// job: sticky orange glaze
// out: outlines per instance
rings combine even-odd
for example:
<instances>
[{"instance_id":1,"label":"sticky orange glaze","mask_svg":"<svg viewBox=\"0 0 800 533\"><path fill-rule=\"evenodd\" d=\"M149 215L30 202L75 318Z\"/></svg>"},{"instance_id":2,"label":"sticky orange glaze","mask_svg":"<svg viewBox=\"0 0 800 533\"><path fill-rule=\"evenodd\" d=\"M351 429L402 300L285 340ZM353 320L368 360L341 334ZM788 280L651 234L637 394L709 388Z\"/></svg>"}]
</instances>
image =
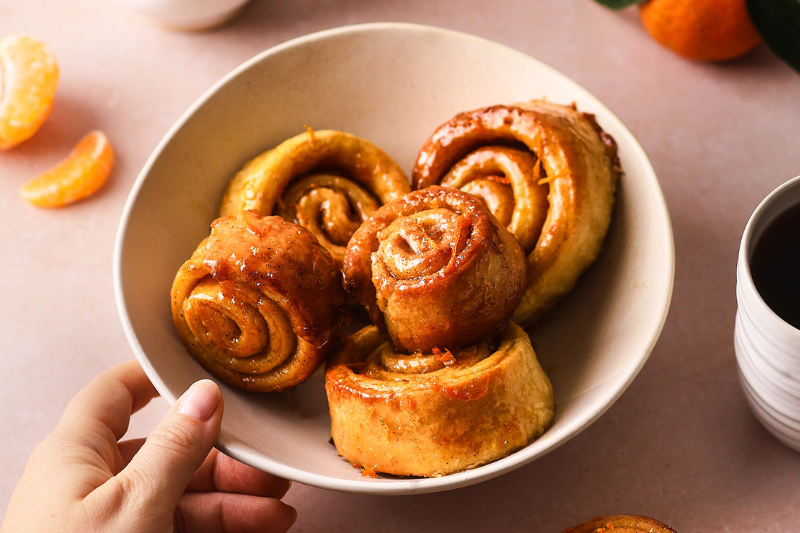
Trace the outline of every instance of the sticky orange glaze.
<instances>
[{"instance_id":1,"label":"sticky orange glaze","mask_svg":"<svg viewBox=\"0 0 800 533\"><path fill-rule=\"evenodd\" d=\"M634 515L616 515L614 516L598 516L588 521L566 529L561 533L673 533L677 533L672 528L654 519L642 516Z\"/></svg>"},{"instance_id":2,"label":"sticky orange glaze","mask_svg":"<svg viewBox=\"0 0 800 533\"><path fill-rule=\"evenodd\" d=\"M211 372L232 385L249 390L266 391L284 390L300 383L314 371L339 341L347 310L338 265L308 230L277 217L263 217L252 211L244 211L233 217L223 217L214 221L210 234L177 273L171 291L173 320L184 343L192 355Z\"/></svg>"},{"instance_id":3,"label":"sticky orange glaze","mask_svg":"<svg viewBox=\"0 0 800 533\"><path fill-rule=\"evenodd\" d=\"M344 313L319 314L318 309L343 309L342 293L334 288L340 283L335 262L309 231L296 224L291 224L276 216L264 217L249 210L241 214L247 231L240 231L236 217L221 217L212 223L212 233L203 246L203 264L213 278L221 282L236 281L275 291L292 304L286 307L299 328L296 333L312 344L320 346L331 341L331 332L339 330L331 325L343 321Z\"/></svg>"},{"instance_id":4,"label":"sticky orange glaze","mask_svg":"<svg viewBox=\"0 0 800 533\"><path fill-rule=\"evenodd\" d=\"M413 192L378 209L356 232L348 245L343 268L344 284L347 291L366 307L373 322L402 351L431 353L434 348L455 350L485 340L500 330L524 294L526 274L524 253L515 239L489 212L482 202L470 194L451 188L433 186L423 190Z\"/></svg>"},{"instance_id":5,"label":"sticky orange glaze","mask_svg":"<svg viewBox=\"0 0 800 533\"><path fill-rule=\"evenodd\" d=\"M440 390L447 398L467 401L479 399L486 395L489 387L489 377L484 375L478 379L471 382L466 386L460 387L441 386Z\"/></svg>"},{"instance_id":6,"label":"sticky orange glaze","mask_svg":"<svg viewBox=\"0 0 800 533\"><path fill-rule=\"evenodd\" d=\"M412 183L416 190L439 184L450 186L478 195L515 236L527 255L527 291L512 318L519 323L530 324L558 302L575 284L579 276L597 256L610 223L616 181L621 173L615 140L602 129L593 115L579 112L576 105L559 105L539 99L510 105L498 105L460 113L436 129L419 152L412 173ZM510 191L490 182L491 175L499 175L510 181Z\"/></svg>"},{"instance_id":7,"label":"sticky orange glaze","mask_svg":"<svg viewBox=\"0 0 800 533\"><path fill-rule=\"evenodd\" d=\"M397 366L395 359L385 356L389 343L383 340L375 326L368 326L351 336L351 343L341 346L330 358L326 367L326 388L332 424L331 429L337 450L355 465L374 465L377 471L399 475L436 476L472 468L511 453L542 433L553 418L552 388L537 361L527 335L518 325L512 323L491 343L485 342L451 355L455 362L449 366L425 366L417 371ZM425 359L437 355L421 353L413 356ZM352 363L364 363L355 370Z\"/></svg>"}]
</instances>

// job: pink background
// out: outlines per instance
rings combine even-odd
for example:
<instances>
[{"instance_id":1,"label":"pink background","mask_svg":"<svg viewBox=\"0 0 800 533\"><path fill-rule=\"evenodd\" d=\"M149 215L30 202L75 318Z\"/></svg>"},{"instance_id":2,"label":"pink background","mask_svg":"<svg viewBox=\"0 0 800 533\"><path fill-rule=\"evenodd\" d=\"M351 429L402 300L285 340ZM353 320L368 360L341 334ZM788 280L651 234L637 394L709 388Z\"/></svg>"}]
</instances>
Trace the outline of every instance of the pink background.
<instances>
[{"instance_id":1,"label":"pink background","mask_svg":"<svg viewBox=\"0 0 800 533\"><path fill-rule=\"evenodd\" d=\"M653 42L639 25L636 8L614 13L589 0L462 0L254 0L232 24L211 33L180 33L149 25L110 0L0 2L0 36L26 32L47 42L58 58L62 75L53 115L33 139L0 155L0 277L4 282L0 319L0 347L5 385L0 390L0 509L4 509L34 445L51 431L71 397L97 373L132 356L117 316L112 285L112 255L116 229L127 194L144 162L171 124L212 84L244 60L280 42L318 30L370 21L401 21L428 24L475 34L520 50L566 74L604 102L639 139L657 171L672 217L677 257L674 296L664 331L647 365L622 398L594 425L555 452L510 474L463 490L409 497L379 497L330 492L295 484L285 499L300 512L294 531L517 531L554 533L598 514L638 513L662 520L680 532L791 531L800 523L800 456L773 439L749 412L738 383L732 341L735 310L735 264L740 235L752 210L769 191L800 172L800 76L775 58L763 44L742 59L722 64L699 64L680 59ZM58 211L42 211L23 203L16 190L24 181L55 164L91 129L105 130L117 150L118 161L109 184L93 199ZM146 435L168 407L160 399L134 418L130 435Z\"/></svg>"}]
</instances>

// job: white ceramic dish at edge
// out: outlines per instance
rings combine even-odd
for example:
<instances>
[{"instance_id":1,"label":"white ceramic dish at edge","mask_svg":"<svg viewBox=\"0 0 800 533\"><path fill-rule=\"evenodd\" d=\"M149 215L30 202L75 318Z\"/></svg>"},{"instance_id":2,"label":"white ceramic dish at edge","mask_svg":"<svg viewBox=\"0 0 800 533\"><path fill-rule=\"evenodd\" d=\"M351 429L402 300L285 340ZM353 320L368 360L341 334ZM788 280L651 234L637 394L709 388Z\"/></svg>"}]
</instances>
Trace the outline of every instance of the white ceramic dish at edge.
<instances>
[{"instance_id":1,"label":"white ceramic dish at edge","mask_svg":"<svg viewBox=\"0 0 800 533\"><path fill-rule=\"evenodd\" d=\"M226 411L218 447L239 460L282 477L326 489L381 494L406 494L439 491L472 484L504 474L548 453L585 429L613 404L640 371L661 332L672 296L674 251L668 211L654 171L640 145L619 120L592 95L558 72L519 52L479 38L442 29L406 24L382 23L339 28L299 38L272 48L248 61L215 85L178 120L155 150L136 181L121 219L114 259L115 289L123 327L135 354L164 398L171 403L196 379L211 377L185 350L172 324L168 295L174 274L208 232L227 182L246 161L309 127L340 129L368 139L387 151L409 173L418 150L436 127L460 111L544 97L556 103L577 103L579 110L595 114L600 125L617 140L624 174L619 184L612 224L600 257L556 310L531 330L533 345L554 386L556 405L555 423L542 437L512 455L482 467L439 478L362 477L329 443L329 421L321 371L291 392L255 395L222 385Z\"/></svg>"},{"instance_id":2,"label":"white ceramic dish at edge","mask_svg":"<svg viewBox=\"0 0 800 533\"><path fill-rule=\"evenodd\" d=\"M235 17L249 0L115 0L119 3L153 23L157 25L176 30L193 31L208 29L223 24Z\"/></svg>"}]
</instances>

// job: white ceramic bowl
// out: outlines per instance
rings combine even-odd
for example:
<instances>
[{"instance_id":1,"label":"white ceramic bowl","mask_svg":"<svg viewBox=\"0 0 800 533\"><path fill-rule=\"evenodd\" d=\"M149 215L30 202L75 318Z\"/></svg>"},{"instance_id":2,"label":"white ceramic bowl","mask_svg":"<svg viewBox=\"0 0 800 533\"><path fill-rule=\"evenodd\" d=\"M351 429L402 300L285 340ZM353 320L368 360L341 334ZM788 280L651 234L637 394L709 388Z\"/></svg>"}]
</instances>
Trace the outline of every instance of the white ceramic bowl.
<instances>
[{"instance_id":1,"label":"white ceramic bowl","mask_svg":"<svg viewBox=\"0 0 800 533\"><path fill-rule=\"evenodd\" d=\"M119 3L150 21L158 25L172 29L192 31L211 28L222 24L235 17L249 0L115 0Z\"/></svg>"},{"instance_id":2,"label":"white ceramic bowl","mask_svg":"<svg viewBox=\"0 0 800 533\"><path fill-rule=\"evenodd\" d=\"M258 55L229 74L192 106L164 137L138 178L125 208L118 235L114 270L119 312L132 348L163 397L172 403L194 380L211 377L185 350L172 323L168 294L175 273L209 231L227 182L247 160L311 126L315 129L340 129L371 140L390 153L408 173L419 149L437 126L463 110L544 97L558 104L576 102L580 110L595 113L601 126L617 140L624 175L618 186L614 218L602 253L569 297L531 331L533 343L555 390L556 414L554 424L541 438L506 458L472 470L434 479L366 478L339 456L329 441L329 418L321 371L290 393L251 394L222 385L226 414L218 447L237 459L274 474L306 484L335 490L389 494L432 492L471 484L511 471L555 449L591 424L619 397L641 369L658 338L668 310L673 284L674 252L670 220L656 176L642 148L621 122L592 95L554 70L518 52L472 36L434 28L404 24L369 24L326 31L290 41Z\"/></svg>"}]
</instances>

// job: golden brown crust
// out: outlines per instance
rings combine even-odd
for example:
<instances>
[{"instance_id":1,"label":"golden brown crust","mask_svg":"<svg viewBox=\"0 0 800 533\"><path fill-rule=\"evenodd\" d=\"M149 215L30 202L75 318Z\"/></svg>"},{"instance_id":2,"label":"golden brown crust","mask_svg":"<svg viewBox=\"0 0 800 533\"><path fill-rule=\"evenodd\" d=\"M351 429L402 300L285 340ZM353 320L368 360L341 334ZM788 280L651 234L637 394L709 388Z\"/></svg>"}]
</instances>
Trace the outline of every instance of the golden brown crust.
<instances>
[{"instance_id":1,"label":"golden brown crust","mask_svg":"<svg viewBox=\"0 0 800 533\"><path fill-rule=\"evenodd\" d=\"M284 390L298 384L310 375L331 351L339 337L345 314L344 294L341 286L338 266L310 232L278 217L262 217L251 211L244 211L233 217L222 217L213 222L211 233L177 272L171 291L172 316L180 336L190 353L210 372L230 384L247 390L266 391Z\"/></svg>"},{"instance_id":2,"label":"golden brown crust","mask_svg":"<svg viewBox=\"0 0 800 533\"><path fill-rule=\"evenodd\" d=\"M563 531L562 533L677 533L673 529L653 519L641 516L633 515L617 515L615 516L602 516L596 517L588 521Z\"/></svg>"},{"instance_id":3,"label":"golden brown crust","mask_svg":"<svg viewBox=\"0 0 800 533\"><path fill-rule=\"evenodd\" d=\"M408 179L396 163L382 150L370 142L341 131L322 130L306 132L291 138L247 163L229 184L220 209L220 216L231 216L243 210L254 210L263 215L276 214L311 231L324 247L329 250L336 261L341 265L346 244L354 231L369 214L380 206L402 196L410 191Z\"/></svg>"},{"instance_id":4,"label":"golden brown crust","mask_svg":"<svg viewBox=\"0 0 800 533\"><path fill-rule=\"evenodd\" d=\"M357 466L373 471L406 476L436 477L476 467L501 458L524 446L544 432L553 419L553 397L550 382L539 365L526 333L512 322L496 340L497 347L493 350L487 342L460 351L406 356L396 353L373 326L366 327L349 338L330 359L326 368L326 386L332 423L332 437L339 453Z\"/></svg>"},{"instance_id":5,"label":"golden brown crust","mask_svg":"<svg viewBox=\"0 0 800 533\"><path fill-rule=\"evenodd\" d=\"M367 308L372 320L397 348L409 352L431 352L434 348L455 349L474 344L495 334L514 311L525 289L525 271L524 254L512 235L492 216L481 202L471 195L454 189L435 186L406 195L378 209L359 227L348 245L343 268L345 289Z\"/></svg>"},{"instance_id":6,"label":"golden brown crust","mask_svg":"<svg viewBox=\"0 0 800 533\"><path fill-rule=\"evenodd\" d=\"M468 190L471 182L493 178L507 181L513 200L513 218L507 224L527 253L528 290L513 317L518 323L529 324L554 305L573 287L582 271L593 262L599 252L610 222L615 186L620 170L614 140L600 128L592 115L580 113L572 106L563 106L542 101L533 101L509 106L495 106L459 114L436 130L420 151L412 175L414 188L419 189L440 183ZM488 204L509 205L509 189L480 194ZM527 163L518 153L528 154ZM487 150L501 155L488 155ZM518 154L511 159L508 153Z\"/></svg>"}]
</instances>

